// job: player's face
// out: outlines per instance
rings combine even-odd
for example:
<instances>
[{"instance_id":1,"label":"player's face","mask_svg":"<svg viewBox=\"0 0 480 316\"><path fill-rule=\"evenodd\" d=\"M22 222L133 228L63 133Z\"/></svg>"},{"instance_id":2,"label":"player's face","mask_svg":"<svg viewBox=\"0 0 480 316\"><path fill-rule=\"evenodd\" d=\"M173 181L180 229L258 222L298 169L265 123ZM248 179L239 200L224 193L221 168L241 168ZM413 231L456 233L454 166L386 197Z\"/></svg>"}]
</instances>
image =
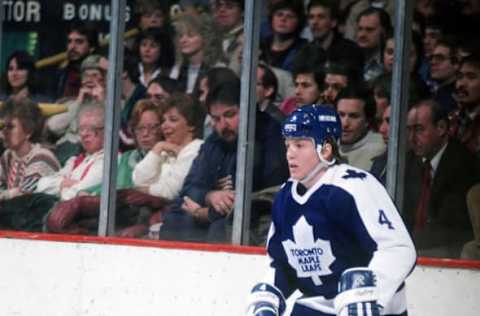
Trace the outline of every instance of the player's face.
<instances>
[{"instance_id":1,"label":"player's face","mask_svg":"<svg viewBox=\"0 0 480 316\"><path fill-rule=\"evenodd\" d=\"M287 152L287 158L290 175L294 180L300 180L306 177L320 162L319 158L312 140L308 138L287 138L285 141Z\"/></svg>"},{"instance_id":2,"label":"player's face","mask_svg":"<svg viewBox=\"0 0 480 316\"><path fill-rule=\"evenodd\" d=\"M215 103L210 106L209 113L211 117L213 122L213 126L218 135L228 142L234 142L236 139L238 134L239 118L239 107L234 105L229 105L221 103Z\"/></svg>"}]
</instances>

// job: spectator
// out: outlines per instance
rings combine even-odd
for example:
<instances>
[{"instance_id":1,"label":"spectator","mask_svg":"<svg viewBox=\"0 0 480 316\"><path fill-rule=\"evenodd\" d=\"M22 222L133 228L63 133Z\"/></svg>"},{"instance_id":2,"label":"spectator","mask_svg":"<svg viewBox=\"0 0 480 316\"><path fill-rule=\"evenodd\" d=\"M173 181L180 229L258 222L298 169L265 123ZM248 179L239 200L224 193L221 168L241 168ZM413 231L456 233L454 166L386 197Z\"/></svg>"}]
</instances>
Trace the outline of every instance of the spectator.
<instances>
[{"instance_id":1,"label":"spectator","mask_svg":"<svg viewBox=\"0 0 480 316\"><path fill-rule=\"evenodd\" d=\"M323 49L326 53L326 57L328 61L338 64L349 64L348 68L356 69L360 73L363 71L364 59L363 53L356 43L343 37L337 30L339 16L338 1L332 0L311 0L308 5L308 24L313 36L313 42L309 45L314 45Z\"/></svg>"},{"instance_id":2,"label":"spectator","mask_svg":"<svg viewBox=\"0 0 480 316\"><path fill-rule=\"evenodd\" d=\"M195 134L201 131L202 114L187 96L175 95L165 103L166 112L159 109L153 102L146 100L139 101L135 107L131 122L138 147L134 150L124 153L119 160L117 183L118 196L117 207L117 234L124 237L139 237L144 235L147 228L150 211L157 211L168 205L169 201L177 196L186 174L202 143ZM59 232L81 231L82 227L79 223L86 218L97 217L100 204L99 194L102 186L98 185L86 190L91 196L79 196L71 200L59 203L50 214L47 222L49 230ZM168 135L165 141L160 141L163 134Z\"/></svg>"},{"instance_id":3,"label":"spectator","mask_svg":"<svg viewBox=\"0 0 480 316\"><path fill-rule=\"evenodd\" d=\"M238 76L229 68L225 67L216 67L212 68L204 74L201 75L198 80L199 83L193 93L193 96L205 110L207 113L205 103L208 94L210 90L214 90L217 85L227 82L235 81L239 80ZM203 134L203 138L207 139L209 135L213 133L213 124L211 120L211 117L207 114L205 118Z\"/></svg>"},{"instance_id":4,"label":"spectator","mask_svg":"<svg viewBox=\"0 0 480 316\"><path fill-rule=\"evenodd\" d=\"M392 32L392 27L390 18L387 12L378 8L371 7L365 10L358 15L357 25L356 42L363 52L365 59L365 63L363 71L363 77L366 82L374 79L383 73L383 67L382 54L387 35Z\"/></svg>"},{"instance_id":5,"label":"spectator","mask_svg":"<svg viewBox=\"0 0 480 316\"><path fill-rule=\"evenodd\" d=\"M74 22L69 28L67 38L67 57L68 63L59 72L58 78L56 82L57 86L56 94L57 98L74 97L78 95L81 85L81 65L83 61L88 55L93 53L98 47L98 34L95 27L91 24L86 24L78 22Z\"/></svg>"},{"instance_id":6,"label":"spectator","mask_svg":"<svg viewBox=\"0 0 480 316\"><path fill-rule=\"evenodd\" d=\"M214 89L209 91L206 103L214 125L215 132L207 138L193 164L184 184L175 208L165 216L165 221L160 232L160 237L166 239L227 242L229 238L226 232L231 222L234 199L237 150L236 146L239 122L239 110L240 84L238 80L234 82L228 82L217 85ZM288 177L285 159L279 159L285 151L282 141L279 125L265 113L257 112L256 123L253 181L253 192L281 184ZM262 216L269 216L268 210L252 210L252 229L258 228L261 223ZM266 238L266 230L256 236L255 240Z\"/></svg>"},{"instance_id":7,"label":"spectator","mask_svg":"<svg viewBox=\"0 0 480 316\"><path fill-rule=\"evenodd\" d=\"M156 104L161 107L167 99L171 97L174 92L179 92L179 85L177 80L167 77L163 76L159 76L152 80L149 84L147 90L147 98Z\"/></svg>"},{"instance_id":8,"label":"spectator","mask_svg":"<svg viewBox=\"0 0 480 316\"><path fill-rule=\"evenodd\" d=\"M40 145L43 123L41 112L37 104L26 98L22 98L17 101L11 100L7 101L2 110L5 121L3 130L4 140L7 149L0 158L0 186L1 190L0 197L0 227L8 229L23 230L33 230L40 231L43 213L31 212L28 208L18 207L27 205L31 194L37 188L37 183L41 177L50 175L59 170L60 164L51 151Z\"/></svg>"},{"instance_id":9,"label":"spectator","mask_svg":"<svg viewBox=\"0 0 480 316\"><path fill-rule=\"evenodd\" d=\"M385 73L375 79L372 83L373 92L376 105L376 113L374 122L372 124L372 129L377 131L382 121L382 117L386 107L390 105L391 94L392 86L392 73ZM430 97L430 94L427 87L421 79L417 76L412 76L409 83L408 98L408 104L410 105L415 103L422 99Z\"/></svg>"},{"instance_id":10,"label":"spectator","mask_svg":"<svg viewBox=\"0 0 480 316\"><path fill-rule=\"evenodd\" d=\"M423 34L423 48L424 54L422 62L420 66L419 73L421 77L430 89L434 88L436 84L431 77L430 63L430 59L434 49L438 42L444 35L443 27L440 22L438 18L432 17L428 19L427 18Z\"/></svg>"},{"instance_id":11,"label":"spectator","mask_svg":"<svg viewBox=\"0 0 480 316\"><path fill-rule=\"evenodd\" d=\"M164 1L158 0L137 0L135 8L135 12L138 17L138 24L140 31L144 31L150 28L162 28L168 31L172 31L168 29L170 24L169 13L169 7Z\"/></svg>"},{"instance_id":12,"label":"spectator","mask_svg":"<svg viewBox=\"0 0 480 316\"><path fill-rule=\"evenodd\" d=\"M424 48L425 56L429 59L432 54L435 47L440 39L444 37L444 32L440 21L436 17L432 17L427 19L423 36L423 44Z\"/></svg>"},{"instance_id":13,"label":"spectator","mask_svg":"<svg viewBox=\"0 0 480 316\"><path fill-rule=\"evenodd\" d=\"M226 82L235 81L239 80L238 76L229 68L225 67L214 67L199 77L199 83L196 89L193 94L196 99L206 108L205 102L208 94L210 90L214 90L217 85Z\"/></svg>"},{"instance_id":14,"label":"spectator","mask_svg":"<svg viewBox=\"0 0 480 316\"><path fill-rule=\"evenodd\" d=\"M344 32L344 36L349 39L354 40L358 29L358 20L361 14L366 10L370 8L379 9L384 11L388 14L390 21L394 16L394 11L395 5L393 0L354 0L355 3L351 5L350 9L346 18Z\"/></svg>"},{"instance_id":15,"label":"spectator","mask_svg":"<svg viewBox=\"0 0 480 316\"><path fill-rule=\"evenodd\" d=\"M175 53L174 44L170 33L158 28L151 28L142 32L137 39L136 52L140 61L138 65L139 69L139 81L146 87L148 86L149 82L159 75L164 75L168 76L175 62Z\"/></svg>"},{"instance_id":16,"label":"spectator","mask_svg":"<svg viewBox=\"0 0 480 316\"><path fill-rule=\"evenodd\" d=\"M298 52L308 41L300 37L305 21L305 17L303 1L293 0L291 1L280 1L272 6L270 13L270 21L273 33L272 36L261 43L261 59L270 65L288 71L292 71L295 57Z\"/></svg>"},{"instance_id":17,"label":"spectator","mask_svg":"<svg viewBox=\"0 0 480 316\"><path fill-rule=\"evenodd\" d=\"M256 90L257 104L260 111L263 112L268 113L270 116L281 124L286 116L280 111L278 107L274 102L275 101L278 87L278 82L276 77L272 70L268 66L264 64L260 63L257 68L257 72L256 73L257 77Z\"/></svg>"},{"instance_id":18,"label":"spectator","mask_svg":"<svg viewBox=\"0 0 480 316\"><path fill-rule=\"evenodd\" d=\"M28 98L37 101L45 100L47 97L38 95L38 85L34 60L26 51L15 51L7 58L6 67L6 72L2 77L2 81L5 94L2 98L3 99L13 98L16 102L23 98Z\"/></svg>"},{"instance_id":19,"label":"spectator","mask_svg":"<svg viewBox=\"0 0 480 316\"><path fill-rule=\"evenodd\" d=\"M292 112L298 107L307 104L321 103L321 95L323 90L325 74L323 67L325 60L323 52L311 47L307 47L298 54L294 64L293 75L295 90L295 94L294 98L286 99L280 106L281 111L286 114L290 114Z\"/></svg>"},{"instance_id":20,"label":"spectator","mask_svg":"<svg viewBox=\"0 0 480 316\"><path fill-rule=\"evenodd\" d=\"M198 152L203 141L201 140L204 115L203 109L194 103L193 98L180 94L174 94L171 98L166 101L164 106L160 128L164 140L157 142L142 161L135 167L132 178L136 187L144 188L149 194L171 200L177 197L192 163ZM138 127L136 133L142 133Z\"/></svg>"},{"instance_id":21,"label":"spectator","mask_svg":"<svg viewBox=\"0 0 480 316\"><path fill-rule=\"evenodd\" d=\"M422 100L411 111L414 118L414 125L413 148L416 156L422 159L423 163L420 196L416 209L406 210L405 218L407 225L411 227L419 254L425 256L435 256L457 258L464 243L472 238L472 234L466 204L466 192L475 183L479 181L479 163L467 149L457 141L448 137L448 121L447 112L436 102L432 100Z\"/></svg>"},{"instance_id":22,"label":"spectator","mask_svg":"<svg viewBox=\"0 0 480 316\"><path fill-rule=\"evenodd\" d=\"M342 129L342 133L340 141L340 154L347 158L349 164L364 170L370 170L373 162L373 158L381 154L385 151L386 147L381 135L372 131L370 125L375 116L375 105L370 95L367 90L360 86L349 86L340 92L337 98L337 110L341 119Z\"/></svg>"},{"instance_id":23,"label":"spectator","mask_svg":"<svg viewBox=\"0 0 480 316\"><path fill-rule=\"evenodd\" d=\"M242 53L237 49L243 39L243 22L244 0L212 0L212 7L213 15L221 37L222 43L222 47L224 54L227 59L227 64L229 68L238 69L237 65L239 58L238 54Z\"/></svg>"},{"instance_id":24,"label":"spectator","mask_svg":"<svg viewBox=\"0 0 480 316\"><path fill-rule=\"evenodd\" d=\"M415 155L413 151L414 117L410 112L407 119L407 146L405 158L405 171L404 175L398 175L404 179L404 185L403 208L399 210L403 214L409 211L404 210L411 210L415 208L418 202L420 182L421 162ZM384 153L374 158L370 172L386 187L388 149ZM388 144L390 133L390 119L391 107L389 104L383 113L382 121L380 125L379 131L383 138L385 144Z\"/></svg>"},{"instance_id":25,"label":"spectator","mask_svg":"<svg viewBox=\"0 0 480 316\"><path fill-rule=\"evenodd\" d=\"M84 152L76 156L69 158L63 168L53 175L42 177L38 182L37 187L35 192L50 194L61 200L67 200L77 196L78 193L101 182L102 178L103 161L104 123L104 104L92 102L84 105L80 110L77 117L78 121L78 133L82 147Z\"/></svg>"},{"instance_id":26,"label":"spectator","mask_svg":"<svg viewBox=\"0 0 480 316\"><path fill-rule=\"evenodd\" d=\"M83 106L92 102L104 102L106 95L105 89L106 69L106 59L99 55L91 55L82 62L81 72L82 74L82 86L75 100L71 100L66 103L67 108L67 112L58 114L51 117L47 120L47 130L57 138L55 145L55 154L63 166L67 159L78 154L82 151L81 141L81 137L78 132L78 113Z\"/></svg>"},{"instance_id":27,"label":"spectator","mask_svg":"<svg viewBox=\"0 0 480 316\"><path fill-rule=\"evenodd\" d=\"M408 65L409 73L412 77L418 75L419 68L422 61L421 59L424 55L424 53L420 35L416 32L412 30L412 39L410 43L410 52L408 58ZM386 43L383 52L383 65L385 73L392 73L393 70L395 46L395 39L392 33L386 40Z\"/></svg>"},{"instance_id":28,"label":"spectator","mask_svg":"<svg viewBox=\"0 0 480 316\"><path fill-rule=\"evenodd\" d=\"M174 31L173 30L170 19L170 6L169 1L155 0L137 0L134 6L133 15L133 22L137 27L139 32L125 41L125 47L130 50L133 50L140 34L144 31L150 28L158 28L170 34Z\"/></svg>"},{"instance_id":29,"label":"spectator","mask_svg":"<svg viewBox=\"0 0 480 316\"><path fill-rule=\"evenodd\" d=\"M337 96L341 90L350 84L354 84L358 81L355 76L349 68L348 70L348 65L345 66L331 62L327 62L325 66L325 76L322 94L322 98L324 103L334 105L336 101Z\"/></svg>"},{"instance_id":30,"label":"spectator","mask_svg":"<svg viewBox=\"0 0 480 316\"><path fill-rule=\"evenodd\" d=\"M453 113L452 117L456 118L451 131L451 134L462 143L467 146L470 151L480 158L480 52L464 58L461 63L456 84L457 98L460 106L460 110Z\"/></svg>"},{"instance_id":31,"label":"spectator","mask_svg":"<svg viewBox=\"0 0 480 316\"><path fill-rule=\"evenodd\" d=\"M454 99L455 87L455 82L459 64L456 55L456 47L452 41L443 39L437 42L432 55L430 56L431 72L431 77L436 83L435 87L433 90L433 99L446 109L447 112L451 112L457 108L456 100Z\"/></svg>"},{"instance_id":32,"label":"spectator","mask_svg":"<svg viewBox=\"0 0 480 316\"><path fill-rule=\"evenodd\" d=\"M138 162L145 157L146 153L160 140L161 136L159 127L161 120L161 111L153 102L146 100L141 100L136 105L133 110L130 122L133 132L135 136L136 148L123 153L119 158L117 170L117 182L116 186L117 190L128 189L133 187L132 175L133 169ZM98 228L98 214L100 206L100 195L102 187L101 183L84 189L76 196L70 199L58 202L55 206L49 213L46 223L46 229L51 232L66 233L79 233L84 234L95 233ZM138 214L138 202L131 203L127 203L119 198L117 202L116 223L116 227L120 233L119 227L124 228L133 224ZM117 191L117 197L123 196L132 198L134 195L128 192ZM145 203L146 197L139 194L135 197L142 199ZM134 232L130 230L131 235L125 234L129 237L135 236ZM135 133L140 127L144 131L140 133ZM159 208L162 201L158 201L151 199L158 204Z\"/></svg>"},{"instance_id":33,"label":"spectator","mask_svg":"<svg viewBox=\"0 0 480 316\"><path fill-rule=\"evenodd\" d=\"M460 64L464 58L469 56L480 52L480 40L478 40L476 36L474 37L463 36L458 39L458 41L456 47L456 54L457 60Z\"/></svg>"},{"instance_id":34,"label":"spectator","mask_svg":"<svg viewBox=\"0 0 480 316\"><path fill-rule=\"evenodd\" d=\"M120 140L119 147L122 152L131 149L133 149L135 144L133 136L129 129L128 124L134 106L137 102L145 97L146 93L146 88L139 81L138 65L133 55L127 50L125 50L123 71L121 79L122 79L122 92L121 97L122 103L120 133Z\"/></svg>"},{"instance_id":35,"label":"spectator","mask_svg":"<svg viewBox=\"0 0 480 316\"><path fill-rule=\"evenodd\" d=\"M184 14L175 21L175 26L177 37L177 55L180 58L169 76L178 80L182 90L189 94L193 92L194 88L198 83L198 77L212 67L224 65L224 58L221 43L215 33L216 31L214 23L208 14L190 15Z\"/></svg>"}]
</instances>

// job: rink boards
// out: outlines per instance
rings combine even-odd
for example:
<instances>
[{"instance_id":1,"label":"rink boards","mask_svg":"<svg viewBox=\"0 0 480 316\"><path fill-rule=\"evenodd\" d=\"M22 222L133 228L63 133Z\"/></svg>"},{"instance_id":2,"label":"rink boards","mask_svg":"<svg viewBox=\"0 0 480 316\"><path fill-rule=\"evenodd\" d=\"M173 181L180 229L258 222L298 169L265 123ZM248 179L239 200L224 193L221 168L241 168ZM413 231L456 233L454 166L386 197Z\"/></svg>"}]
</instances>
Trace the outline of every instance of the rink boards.
<instances>
[{"instance_id":1,"label":"rink boards","mask_svg":"<svg viewBox=\"0 0 480 316\"><path fill-rule=\"evenodd\" d=\"M210 316L243 315L247 293L254 283L261 278L266 264L264 252L261 248L205 245L124 239L0 232L0 298L0 315L144 315L168 315L172 316L201 315ZM407 283L410 316L421 315L479 315L478 301L480 290L480 262L445 260L430 260L422 258Z\"/></svg>"}]
</instances>

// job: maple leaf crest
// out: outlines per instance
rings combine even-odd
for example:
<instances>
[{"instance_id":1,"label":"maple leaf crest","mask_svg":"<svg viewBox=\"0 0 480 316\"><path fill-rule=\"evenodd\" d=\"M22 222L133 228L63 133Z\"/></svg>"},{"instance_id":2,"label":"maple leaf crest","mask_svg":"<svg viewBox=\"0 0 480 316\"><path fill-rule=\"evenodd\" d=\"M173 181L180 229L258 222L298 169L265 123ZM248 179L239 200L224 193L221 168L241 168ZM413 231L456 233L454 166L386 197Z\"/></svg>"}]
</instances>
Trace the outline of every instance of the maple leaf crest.
<instances>
[{"instance_id":1,"label":"maple leaf crest","mask_svg":"<svg viewBox=\"0 0 480 316\"><path fill-rule=\"evenodd\" d=\"M333 255L330 242L327 240L318 239L314 240L313 228L306 220L304 216L302 216L293 227L293 233L294 241L288 240L282 242L283 247L287 255L289 264L297 271L297 276L300 278L305 278L310 277L316 286L323 284L322 283L320 277L331 274L332 272L329 267L335 261L335 257Z\"/></svg>"}]
</instances>

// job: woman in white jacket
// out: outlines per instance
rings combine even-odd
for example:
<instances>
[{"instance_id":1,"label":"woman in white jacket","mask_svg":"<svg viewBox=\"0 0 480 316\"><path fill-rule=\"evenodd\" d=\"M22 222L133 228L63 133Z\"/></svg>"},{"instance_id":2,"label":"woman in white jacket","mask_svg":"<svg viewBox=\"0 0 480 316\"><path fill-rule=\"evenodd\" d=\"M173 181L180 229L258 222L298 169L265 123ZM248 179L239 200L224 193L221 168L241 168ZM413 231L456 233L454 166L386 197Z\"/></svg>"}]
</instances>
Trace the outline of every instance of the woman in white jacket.
<instances>
[{"instance_id":1,"label":"woman in white jacket","mask_svg":"<svg viewBox=\"0 0 480 316\"><path fill-rule=\"evenodd\" d=\"M157 143L149 152L142 161L135 166L133 173L133 182L136 187L149 194L171 200L177 197L183 185L184 180L202 144L201 135L203 127L204 113L203 108L194 102L192 98L183 94L174 94L171 98L166 101L164 105L164 111L160 128L164 137L163 141ZM135 130L137 135L146 131Z\"/></svg>"}]
</instances>

